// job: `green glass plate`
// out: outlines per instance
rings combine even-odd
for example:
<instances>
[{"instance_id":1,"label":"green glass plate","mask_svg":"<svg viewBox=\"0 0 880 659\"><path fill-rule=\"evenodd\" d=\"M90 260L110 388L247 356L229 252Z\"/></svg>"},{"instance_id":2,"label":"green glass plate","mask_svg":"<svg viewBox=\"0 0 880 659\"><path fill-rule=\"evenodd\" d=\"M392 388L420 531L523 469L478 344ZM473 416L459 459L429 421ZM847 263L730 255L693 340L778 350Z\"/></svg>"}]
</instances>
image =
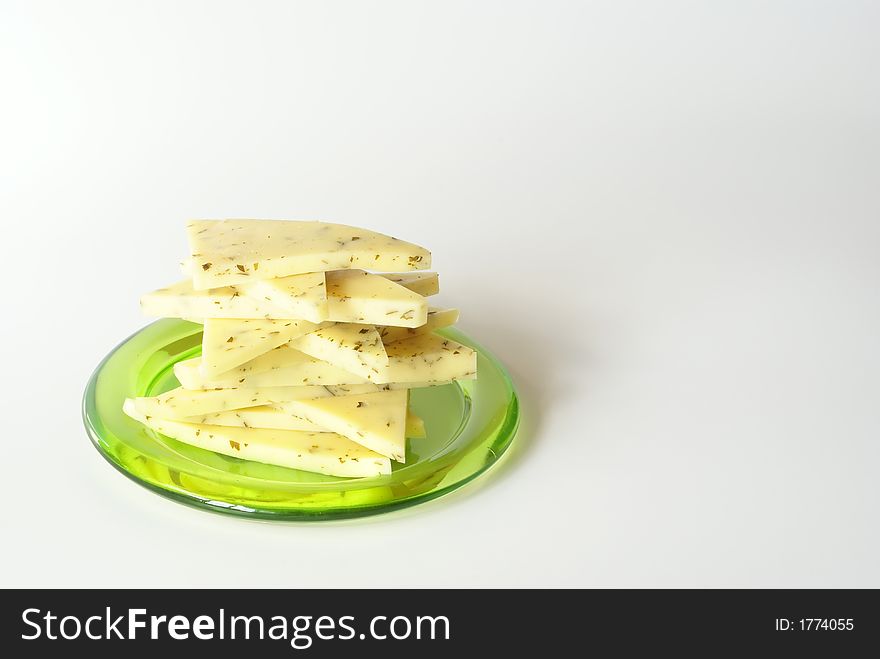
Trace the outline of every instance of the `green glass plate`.
<instances>
[{"instance_id":1,"label":"green glass plate","mask_svg":"<svg viewBox=\"0 0 880 659\"><path fill-rule=\"evenodd\" d=\"M447 328L439 333L475 349L478 354L478 380L412 390L411 407L425 422L426 438L407 440L407 464L394 463L391 475L367 478L339 478L238 459L184 444L142 426L121 412L125 397L156 395L179 385L171 370L174 363L200 354L201 325L168 318L151 324L124 341L102 361L88 383L83 402L84 423L94 445L111 464L133 480L169 498L204 509L255 518L287 520L321 520L370 515L406 507L438 497L461 486L487 470L512 443L520 419L516 392L507 373L492 355L457 330Z\"/></svg>"}]
</instances>

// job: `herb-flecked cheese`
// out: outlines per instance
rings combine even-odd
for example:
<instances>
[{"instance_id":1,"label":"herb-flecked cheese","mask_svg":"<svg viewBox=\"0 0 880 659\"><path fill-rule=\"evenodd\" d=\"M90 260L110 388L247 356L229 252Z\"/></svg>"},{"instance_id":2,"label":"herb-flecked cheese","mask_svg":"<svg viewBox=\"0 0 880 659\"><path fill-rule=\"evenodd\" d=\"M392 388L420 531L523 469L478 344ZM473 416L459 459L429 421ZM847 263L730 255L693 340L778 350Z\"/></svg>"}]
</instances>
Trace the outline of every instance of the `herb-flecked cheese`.
<instances>
[{"instance_id":1,"label":"herb-flecked cheese","mask_svg":"<svg viewBox=\"0 0 880 659\"><path fill-rule=\"evenodd\" d=\"M270 305L287 309L285 318L298 318L298 311L304 305L310 305L318 309L322 319L327 319L329 311L326 289L326 277L324 272L315 272L270 279L249 281L238 284L234 287L244 295L257 301L266 303Z\"/></svg>"},{"instance_id":2,"label":"herb-flecked cheese","mask_svg":"<svg viewBox=\"0 0 880 659\"><path fill-rule=\"evenodd\" d=\"M445 309L429 308L427 315L427 319L424 325L414 328L390 327L379 327L377 328L385 344L423 334L429 333L434 330L453 325L459 320L459 311L456 309Z\"/></svg>"},{"instance_id":3,"label":"herb-flecked cheese","mask_svg":"<svg viewBox=\"0 0 880 659\"><path fill-rule=\"evenodd\" d=\"M324 325L302 320L236 319L215 319L209 318L204 321L201 366L203 375L208 378L221 374L303 335L316 331Z\"/></svg>"},{"instance_id":4,"label":"herb-flecked cheese","mask_svg":"<svg viewBox=\"0 0 880 659\"><path fill-rule=\"evenodd\" d=\"M383 276L365 272L361 270L344 270L326 273L328 304L328 320L388 326L417 327L424 324L427 318L427 302L423 296Z\"/></svg>"},{"instance_id":5,"label":"herb-flecked cheese","mask_svg":"<svg viewBox=\"0 0 880 659\"><path fill-rule=\"evenodd\" d=\"M306 401L293 401L276 406L348 438L378 453L400 462L404 462L406 430L407 392L400 390L350 396L325 398Z\"/></svg>"},{"instance_id":6,"label":"herb-flecked cheese","mask_svg":"<svg viewBox=\"0 0 880 659\"><path fill-rule=\"evenodd\" d=\"M203 389L237 387L267 387L309 385L365 385L372 382L388 389L414 388L444 384L452 381L476 378L476 354L473 350L454 341L429 333L400 340L384 345L390 362L366 378L313 358L286 344L211 380L205 379L200 372L200 357L174 364L174 372L181 384L188 389Z\"/></svg>"},{"instance_id":7,"label":"herb-flecked cheese","mask_svg":"<svg viewBox=\"0 0 880 659\"><path fill-rule=\"evenodd\" d=\"M182 420L189 422L212 425L285 430L295 430L313 432L327 432L327 430L299 416L289 413L268 405L224 411L190 417Z\"/></svg>"},{"instance_id":8,"label":"herb-flecked cheese","mask_svg":"<svg viewBox=\"0 0 880 659\"><path fill-rule=\"evenodd\" d=\"M286 430L296 430L312 432L329 432L329 430L309 421L301 416L292 413L271 405L263 405L254 407L224 411L190 417L181 420L186 422L213 425ZM406 437L420 438L425 436L425 429L423 420L411 411L407 411L406 424Z\"/></svg>"},{"instance_id":9,"label":"herb-flecked cheese","mask_svg":"<svg viewBox=\"0 0 880 659\"><path fill-rule=\"evenodd\" d=\"M282 386L327 385L344 385L363 384L369 382L364 378L309 356L285 344L215 377L207 378L203 375L201 367L201 356L176 363L173 368L175 376L185 389L199 389L241 387L260 387L267 386L256 382L281 381L287 383ZM257 377L268 373L268 377Z\"/></svg>"},{"instance_id":10,"label":"herb-flecked cheese","mask_svg":"<svg viewBox=\"0 0 880 659\"><path fill-rule=\"evenodd\" d=\"M231 219L227 220L192 220L187 227L194 287L199 290L297 274L354 268L364 268L396 272L429 269L431 261L430 252L422 247L373 231L345 225L324 222L268 220Z\"/></svg>"},{"instance_id":11,"label":"herb-flecked cheese","mask_svg":"<svg viewBox=\"0 0 880 659\"><path fill-rule=\"evenodd\" d=\"M406 425L406 437L417 439L426 437L426 428L423 419L415 414L411 410L407 412Z\"/></svg>"},{"instance_id":12,"label":"herb-flecked cheese","mask_svg":"<svg viewBox=\"0 0 880 659\"><path fill-rule=\"evenodd\" d=\"M224 389L199 389L191 390L180 387L159 395L150 397L133 398L135 408L144 415L175 419L181 419L226 410L244 408L303 398L335 395L323 387L284 386L256 388L245 387Z\"/></svg>"},{"instance_id":13,"label":"herb-flecked cheese","mask_svg":"<svg viewBox=\"0 0 880 659\"><path fill-rule=\"evenodd\" d=\"M399 273L381 273L382 276L418 294L426 297L438 294L440 289L438 274L435 272L420 272Z\"/></svg>"},{"instance_id":14,"label":"herb-flecked cheese","mask_svg":"<svg viewBox=\"0 0 880 659\"><path fill-rule=\"evenodd\" d=\"M258 297L244 293L239 288L230 286L204 290L194 290L191 280L184 280L170 286L141 296L141 309L146 316L200 319L211 318L242 319L264 318L281 319L302 319L317 323L327 319L328 311L324 273L311 273L287 279L289 285L286 290L286 295L264 296Z\"/></svg>"},{"instance_id":15,"label":"herb-flecked cheese","mask_svg":"<svg viewBox=\"0 0 880 659\"><path fill-rule=\"evenodd\" d=\"M123 407L126 414L155 431L178 441L211 451L247 460L341 477L369 477L389 474L391 470L390 462L387 457L378 454L338 434L326 432L319 433L290 430L277 430L197 424L154 417L147 417L139 412L131 399L127 399Z\"/></svg>"},{"instance_id":16,"label":"herb-flecked cheese","mask_svg":"<svg viewBox=\"0 0 880 659\"><path fill-rule=\"evenodd\" d=\"M290 346L310 356L366 378L373 372L386 365L388 360L382 340L375 326L367 325L359 325L347 323L336 323L303 335L291 341Z\"/></svg>"},{"instance_id":17,"label":"herb-flecked cheese","mask_svg":"<svg viewBox=\"0 0 880 659\"><path fill-rule=\"evenodd\" d=\"M477 357L475 351L452 340L428 333L392 342L385 346L389 361L388 365L371 374L368 379L373 383L437 382L472 379L476 379Z\"/></svg>"}]
</instances>

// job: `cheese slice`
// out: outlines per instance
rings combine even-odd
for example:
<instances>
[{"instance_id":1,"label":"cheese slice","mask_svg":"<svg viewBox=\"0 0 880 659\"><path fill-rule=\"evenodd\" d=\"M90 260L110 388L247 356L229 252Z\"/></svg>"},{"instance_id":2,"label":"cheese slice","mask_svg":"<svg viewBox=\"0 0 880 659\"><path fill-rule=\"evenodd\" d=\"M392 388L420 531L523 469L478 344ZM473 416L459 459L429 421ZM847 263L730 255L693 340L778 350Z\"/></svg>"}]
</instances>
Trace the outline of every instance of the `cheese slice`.
<instances>
[{"instance_id":1,"label":"cheese slice","mask_svg":"<svg viewBox=\"0 0 880 659\"><path fill-rule=\"evenodd\" d=\"M190 417L182 420L189 422L212 425L287 430L295 430L313 432L327 432L325 429L301 417L268 405L218 412Z\"/></svg>"},{"instance_id":2,"label":"cheese slice","mask_svg":"<svg viewBox=\"0 0 880 659\"><path fill-rule=\"evenodd\" d=\"M347 323L337 323L301 336L291 341L290 346L314 358L328 363L365 378L382 367L388 364L388 359L382 340L375 326L367 325L359 325Z\"/></svg>"},{"instance_id":3,"label":"cheese slice","mask_svg":"<svg viewBox=\"0 0 880 659\"><path fill-rule=\"evenodd\" d=\"M432 332L434 330L453 325L459 320L459 311L456 309L445 309L429 308L426 323L420 327L414 328L390 327L377 327L384 344L389 343L414 336Z\"/></svg>"},{"instance_id":4,"label":"cheese slice","mask_svg":"<svg viewBox=\"0 0 880 659\"><path fill-rule=\"evenodd\" d=\"M187 318L201 319L210 318L250 319L257 318L290 319L303 319L313 322L321 322L327 318L328 308L323 272L304 275L298 286L287 296L277 296L271 299L253 297L245 294L236 287L222 287L209 290L194 290L191 280L184 280L168 287L156 290L141 297L141 307L144 315L156 317Z\"/></svg>"},{"instance_id":5,"label":"cheese slice","mask_svg":"<svg viewBox=\"0 0 880 659\"><path fill-rule=\"evenodd\" d=\"M425 323L427 318L427 303L424 297L382 276L358 270L343 270L326 273L328 304L328 320L389 326L416 327Z\"/></svg>"},{"instance_id":6,"label":"cheese slice","mask_svg":"<svg viewBox=\"0 0 880 659\"><path fill-rule=\"evenodd\" d=\"M181 420L186 422L213 425L252 428L260 428L286 430L296 430L312 432L328 432L327 429L311 422L301 416L270 405L264 405L255 407L224 411L190 417ZM411 411L407 411L405 433L407 438L422 438L426 436L424 421Z\"/></svg>"},{"instance_id":7,"label":"cheese slice","mask_svg":"<svg viewBox=\"0 0 880 659\"><path fill-rule=\"evenodd\" d=\"M375 273L414 292L426 297L438 294L440 290L438 273L434 272L415 271L403 273ZM279 288L284 288L288 279L286 276L272 279L249 281L245 284L235 287L244 291L253 292L254 296L259 297L259 290L266 290L275 291ZM192 258L188 258L180 262L181 271L188 279L192 279L196 266ZM262 282L275 283L273 288L263 288L255 285ZM255 288L247 289L251 286Z\"/></svg>"},{"instance_id":8,"label":"cheese slice","mask_svg":"<svg viewBox=\"0 0 880 659\"><path fill-rule=\"evenodd\" d=\"M422 296L431 296L439 293L439 280L437 272L420 272L397 273L383 273L380 275Z\"/></svg>"},{"instance_id":9,"label":"cheese slice","mask_svg":"<svg viewBox=\"0 0 880 659\"><path fill-rule=\"evenodd\" d=\"M354 268L366 268L399 272L428 269L431 262L430 252L422 247L376 232L350 226L323 222L305 221L229 219L225 220L192 220L187 226L194 285L199 290L297 274Z\"/></svg>"},{"instance_id":10,"label":"cheese slice","mask_svg":"<svg viewBox=\"0 0 880 659\"><path fill-rule=\"evenodd\" d=\"M315 331L323 326L303 320L235 319L215 319L209 318L204 321L201 367L203 375L208 378L221 374L305 334Z\"/></svg>"},{"instance_id":11,"label":"cheese slice","mask_svg":"<svg viewBox=\"0 0 880 659\"><path fill-rule=\"evenodd\" d=\"M401 462L405 462L407 391L400 390L350 396L331 397L307 401L293 401L275 406L307 419L320 426L344 436L380 454Z\"/></svg>"},{"instance_id":12,"label":"cheese slice","mask_svg":"<svg viewBox=\"0 0 880 659\"><path fill-rule=\"evenodd\" d=\"M201 374L201 356L176 363L173 368L175 376L184 388L190 389L230 388L237 387L263 387L265 382L284 382L286 386L365 384L367 379L316 359L290 347L286 344L210 379Z\"/></svg>"},{"instance_id":13,"label":"cheese slice","mask_svg":"<svg viewBox=\"0 0 880 659\"><path fill-rule=\"evenodd\" d=\"M324 271L294 275L272 279L249 281L235 286L243 294L253 299L286 309L286 318L302 318L301 309L314 307L322 320L327 318L329 309L327 301L326 288L326 280Z\"/></svg>"},{"instance_id":14,"label":"cheese slice","mask_svg":"<svg viewBox=\"0 0 880 659\"><path fill-rule=\"evenodd\" d=\"M342 385L361 386L355 393L369 392L369 383L379 384L379 389L393 390L443 385L455 380L476 379L476 353L471 349L433 334L424 334L392 342L384 347L390 362L365 378L311 357L286 344L234 369L209 380L200 374L200 357L174 364L174 373L185 389L199 389L249 387L269 387L315 385L338 386Z\"/></svg>"},{"instance_id":15,"label":"cheese slice","mask_svg":"<svg viewBox=\"0 0 880 659\"><path fill-rule=\"evenodd\" d=\"M284 387L216 389L190 390L182 388L177 388L157 396L149 397L140 397L132 399L138 412L144 415L175 419L180 419L222 411L283 402L295 399L335 395L323 387L286 386ZM340 394L349 394L347 389Z\"/></svg>"},{"instance_id":16,"label":"cheese slice","mask_svg":"<svg viewBox=\"0 0 880 659\"><path fill-rule=\"evenodd\" d=\"M370 477L389 474L391 470L390 460L346 438L334 433L319 433L299 431L217 426L184 422L152 417L148 418L139 412L131 399L127 399L123 407L124 413L155 431L178 441L211 451L242 459L341 477Z\"/></svg>"},{"instance_id":17,"label":"cheese slice","mask_svg":"<svg viewBox=\"0 0 880 659\"><path fill-rule=\"evenodd\" d=\"M423 420L412 412L408 411L406 419L406 426L405 433L407 438L412 438L417 439L426 437L426 428Z\"/></svg>"},{"instance_id":18,"label":"cheese slice","mask_svg":"<svg viewBox=\"0 0 880 659\"><path fill-rule=\"evenodd\" d=\"M453 380L476 379L477 356L475 351L456 342L431 333L392 342L385 346L389 361L388 365L371 374L368 379L375 383L396 383L417 382L438 383Z\"/></svg>"}]
</instances>

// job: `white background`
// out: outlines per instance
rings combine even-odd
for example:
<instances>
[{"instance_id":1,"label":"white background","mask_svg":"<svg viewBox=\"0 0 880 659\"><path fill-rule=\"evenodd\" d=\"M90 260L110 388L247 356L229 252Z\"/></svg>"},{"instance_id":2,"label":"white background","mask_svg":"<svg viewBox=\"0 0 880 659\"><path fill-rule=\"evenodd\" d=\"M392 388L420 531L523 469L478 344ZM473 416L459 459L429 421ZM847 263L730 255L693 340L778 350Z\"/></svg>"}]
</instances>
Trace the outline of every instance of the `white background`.
<instances>
[{"instance_id":1,"label":"white background","mask_svg":"<svg viewBox=\"0 0 880 659\"><path fill-rule=\"evenodd\" d=\"M880 49L878 4L851 2L15 2L0 2L0 219L2 226L2 526L0 585L219 586L880 586L878 515L880 440L880 264ZM443 278L442 302L462 309L462 327L501 356L520 388L526 416L514 450L488 477L441 501L364 521L304 525L249 522L199 512L157 497L114 471L89 444L80 419L81 392L94 366L116 343L149 321L139 316L138 295L175 280L189 217L314 218L362 225L427 245Z\"/></svg>"}]
</instances>

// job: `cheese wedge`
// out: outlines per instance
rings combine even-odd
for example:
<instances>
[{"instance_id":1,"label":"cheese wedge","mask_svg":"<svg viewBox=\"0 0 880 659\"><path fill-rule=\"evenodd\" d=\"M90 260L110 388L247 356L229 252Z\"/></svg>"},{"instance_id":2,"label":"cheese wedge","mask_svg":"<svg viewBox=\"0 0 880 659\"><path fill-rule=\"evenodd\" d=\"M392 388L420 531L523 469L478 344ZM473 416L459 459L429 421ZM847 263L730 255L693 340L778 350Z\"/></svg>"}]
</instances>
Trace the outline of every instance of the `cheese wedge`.
<instances>
[{"instance_id":1,"label":"cheese wedge","mask_svg":"<svg viewBox=\"0 0 880 659\"><path fill-rule=\"evenodd\" d=\"M384 344L415 336L432 332L433 330L454 325L458 320L460 312L456 309L445 309L429 308L426 323L420 327L414 328L390 327L377 327Z\"/></svg>"},{"instance_id":2,"label":"cheese wedge","mask_svg":"<svg viewBox=\"0 0 880 659\"><path fill-rule=\"evenodd\" d=\"M410 272L406 273L383 273L380 275L422 296L431 296L439 293L439 280L437 272Z\"/></svg>"},{"instance_id":3,"label":"cheese wedge","mask_svg":"<svg viewBox=\"0 0 880 659\"><path fill-rule=\"evenodd\" d=\"M360 325L345 323L338 323L301 336L291 341L290 346L314 358L328 363L365 378L382 367L388 365L388 359L382 340L375 326L367 325Z\"/></svg>"},{"instance_id":4,"label":"cheese wedge","mask_svg":"<svg viewBox=\"0 0 880 659\"><path fill-rule=\"evenodd\" d=\"M430 252L422 247L376 232L350 226L323 222L301 221L229 219L225 220L195 220L188 223L187 230L191 256L196 266L192 266L194 287L200 290L304 273L355 268L366 268L399 272L428 269L431 262Z\"/></svg>"},{"instance_id":5,"label":"cheese wedge","mask_svg":"<svg viewBox=\"0 0 880 659\"><path fill-rule=\"evenodd\" d=\"M427 317L427 303L424 297L384 277L359 270L345 270L326 273L328 304L328 320L389 326L416 327L425 324Z\"/></svg>"},{"instance_id":6,"label":"cheese wedge","mask_svg":"<svg viewBox=\"0 0 880 659\"><path fill-rule=\"evenodd\" d=\"M225 426L307 431L312 432L328 432L326 428L317 425L300 416L273 406L265 405L255 407L224 411L190 417L181 420L185 422ZM405 433L408 438L420 438L425 437L425 428L423 420L408 410L406 418L406 426Z\"/></svg>"},{"instance_id":7,"label":"cheese wedge","mask_svg":"<svg viewBox=\"0 0 880 659\"><path fill-rule=\"evenodd\" d=\"M332 385L314 385L290 384L302 382L303 367L301 365L281 366L276 369L258 372L242 372L240 367L209 381L204 379L200 374L199 357L173 366L176 377L186 389L198 390L233 389L239 386L246 386L250 388L270 388L300 386L316 392L321 389L334 391L330 395L344 395L347 390L352 393L368 393L387 390L410 389L450 384L453 380L424 382L420 381L376 384L367 382L364 378L360 383ZM320 397L315 394L299 398ZM326 370L322 369L322 374L327 374Z\"/></svg>"},{"instance_id":8,"label":"cheese wedge","mask_svg":"<svg viewBox=\"0 0 880 659\"><path fill-rule=\"evenodd\" d=\"M392 342L384 347L390 362L365 378L311 357L290 347L286 344L217 377L207 381L200 373L200 357L174 364L174 372L183 387L187 389L321 385L365 385L373 383L387 390L403 389L442 385L452 381L476 378L476 353L469 348L434 334L424 334ZM367 391L368 387L356 392Z\"/></svg>"},{"instance_id":9,"label":"cheese wedge","mask_svg":"<svg viewBox=\"0 0 880 659\"><path fill-rule=\"evenodd\" d=\"M407 438L422 438L426 437L426 430L424 422L421 418L410 411L408 411L406 419L406 426L405 433Z\"/></svg>"},{"instance_id":10,"label":"cheese wedge","mask_svg":"<svg viewBox=\"0 0 880 659\"><path fill-rule=\"evenodd\" d=\"M284 387L217 389L190 390L182 388L177 388L157 396L133 398L134 404L139 413L149 416L174 419L180 419L222 411L283 402L295 399L335 395L323 387L286 386ZM340 390L340 395L347 395L350 390Z\"/></svg>"},{"instance_id":11,"label":"cheese wedge","mask_svg":"<svg viewBox=\"0 0 880 659\"><path fill-rule=\"evenodd\" d=\"M406 429L407 391L400 390L350 396L331 397L306 401L293 401L275 406L302 417L320 426L344 436L378 453L404 463Z\"/></svg>"},{"instance_id":12,"label":"cheese wedge","mask_svg":"<svg viewBox=\"0 0 880 659\"><path fill-rule=\"evenodd\" d=\"M147 417L138 412L132 400L128 398L122 408L127 415L159 433L187 444L237 458L341 477L371 477L389 474L391 470L390 460L338 434L206 425L164 419L157 417Z\"/></svg>"},{"instance_id":13,"label":"cheese wedge","mask_svg":"<svg viewBox=\"0 0 880 659\"><path fill-rule=\"evenodd\" d=\"M213 425L252 428L260 428L286 430L295 430L313 432L327 432L325 429L299 416L280 410L268 405L232 410L190 417L182 420L189 422Z\"/></svg>"},{"instance_id":14,"label":"cheese wedge","mask_svg":"<svg viewBox=\"0 0 880 659\"><path fill-rule=\"evenodd\" d=\"M244 282L235 286L241 293L253 299L286 309L286 318L302 318L300 311L304 305L314 307L319 310L322 319L327 318L329 310L326 293L326 280L324 272L315 272L277 278Z\"/></svg>"},{"instance_id":15,"label":"cheese wedge","mask_svg":"<svg viewBox=\"0 0 880 659\"><path fill-rule=\"evenodd\" d=\"M311 273L304 275L257 281L242 285L202 291L193 290L190 282L180 282L170 287L143 296L142 305L146 316L178 317L197 323L203 323L205 317L230 318L264 318L279 319L304 318L314 322L331 316L328 302L318 294L324 292L325 273ZM354 317L372 318L374 322L386 322L385 314L388 310L380 310L381 315L371 312L371 293L382 294L382 283L371 282L373 290L363 294L364 285L338 277L340 282L335 289L333 320L344 322ZM418 295L429 296L439 292L438 273L430 272L397 273L387 273L378 275ZM396 296L399 305L414 309L414 317L421 318L422 301L402 293L398 289L386 286L384 291ZM302 294L306 285L301 278L320 276L308 288L308 294ZM355 301L347 305L341 303L351 301L354 296Z\"/></svg>"},{"instance_id":16,"label":"cheese wedge","mask_svg":"<svg viewBox=\"0 0 880 659\"><path fill-rule=\"evenodd\" d=\"M250 319L256 318L303 319L316 323L327 319L328 309L323 273L304 274L299 286L286 297L280 295L271 299L259 298L244 294L237 287L222 287L209 290L194 290L191 280L184 280L165 288L148 293L141 297L141 308L145 315L155 317L188 318L200 319L211 318Z\"/></svg>"},{"instance_id":17,"label":"cheese wedge","mask_svg":"<svg viewBox=\"0 0 880 659\"><path fill-rule=\"evenodd\" d=\"M260 387L267 386L256 382L284 382L286 386L366 384L367 379L316 359L290 347L285 344L229 371L209 379L202 376L201 363L201 356L176 363L173 368L175 376L185 389L200 389L246 387Z\"/></svg>"},{"instance_id":18,"label":"cheese wedge","mask_svg":"<svg viewBox=\"0 0 880 659\"><path fill-rule=\"evenodd\" d=\"M316 331L324 325L301 320L280 320L258 319L245 320L235 319L215 319L207 318L204 323L202 347L201 372L207 379L219 375L303 335Z\"/></svg>"},{"instance_id":19,"label":"cheese wedge","mask_svg":"<svg viewBox=\"0 0 880 659\"><path fill-rule=\"evenodd\" d=\"M415 271L403 273L375 273L423 296L430 296L438 294L440 290L438 273L434 272ZM188 279L192 279L196 266L192 258L188 258L180 262L181 271ZM246 284L235 287L245 290L247 286L253 286L259 282L275 282L282 285L287 278L281 277L273 279L250 281ZM258 291L261 289L255 287L252 291ZM258 292L254 296L259 297Z\"/></svg>"},{"instance_id":20,"label":"cheese wedge","mask_svg":"<svg viewBox=\"0 0 880 659\"><path fill-rule=\"evenodd\" d=\"M379 384L386 383L426 382L435 383L476 378L477 356L475 351L454 341L429 333L392 342L385 346L389 361L388 365L369 375L369 381Z\"/></svg>"}]
</instances>

